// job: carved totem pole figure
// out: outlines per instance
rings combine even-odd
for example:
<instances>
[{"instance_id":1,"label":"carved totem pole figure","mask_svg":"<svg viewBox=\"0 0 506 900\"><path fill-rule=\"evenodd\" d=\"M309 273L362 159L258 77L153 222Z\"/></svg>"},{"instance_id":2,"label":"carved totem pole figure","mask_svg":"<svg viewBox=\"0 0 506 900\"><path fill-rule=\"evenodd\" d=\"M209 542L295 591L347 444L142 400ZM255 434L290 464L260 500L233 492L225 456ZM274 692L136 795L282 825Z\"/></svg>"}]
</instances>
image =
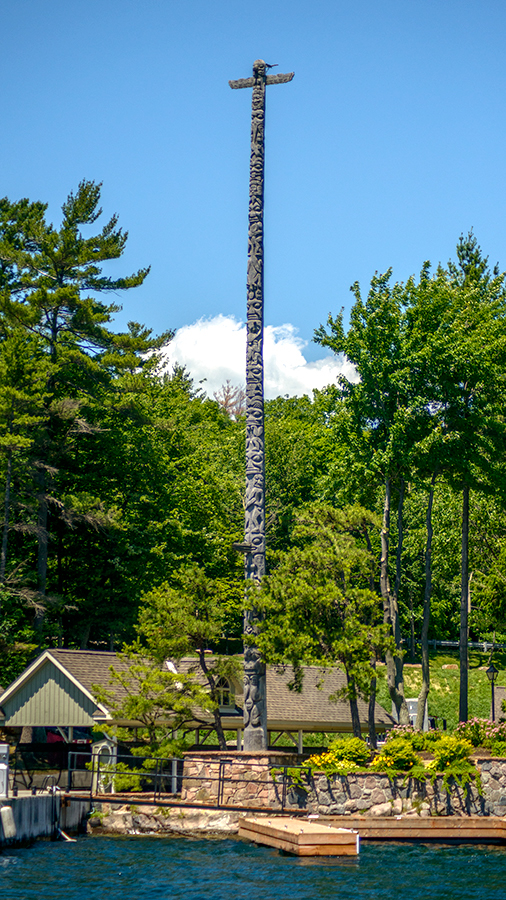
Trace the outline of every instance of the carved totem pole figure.
<instances>
[{"instance_id":1,"label":"carved totem pole figure","mask_svg":"<svg viewBox=\"0 0 506 900\"><path fill-rule=\"evenodd\" d=\"M245 506L245 543L237 547L245 552L245 582L258 583L265 572L265 486L264 463L263 310L263 268L264 149L265 127L265 85L290 82L295 74L267 75L268 65L262 60L256 60L253 65L253 77L229 82L231 89L253 87L252 102L247 288L246 425L246 483ZM265 666L254 643L245 643L244 654L244 750L251 752L265 750L267 746L267 722ZM253 608L245 613L244 634L251 639L257 633L258 613Z\"/></svg>"}]
</instances>

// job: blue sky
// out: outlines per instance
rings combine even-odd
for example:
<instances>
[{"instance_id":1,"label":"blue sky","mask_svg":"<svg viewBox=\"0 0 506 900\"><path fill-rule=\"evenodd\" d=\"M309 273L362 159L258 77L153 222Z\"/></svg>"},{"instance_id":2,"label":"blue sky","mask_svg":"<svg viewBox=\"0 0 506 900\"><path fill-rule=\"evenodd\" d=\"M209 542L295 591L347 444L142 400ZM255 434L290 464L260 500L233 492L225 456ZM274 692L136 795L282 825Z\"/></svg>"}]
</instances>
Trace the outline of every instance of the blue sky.
<instances>
[{"instance_id":1,"label":"blue sky","mask_svg":"<svg viewBox=\"0 0 506 900\"><path fill-rule=\"evenodd\" d=\"M296 71L293 83L268 88L266 199L266 323L275 328L290 323L305 342L328 313L351 305L350 285L358 279L365 288L374 272L392 267L399 281L419 270L425 259L447 262L461 233L473 227L484 252L506 269L505 72L506 4L489 0L374 0L257 3L193 0L18 0L2 5L0 195L44 200L50 203L50 217L57 223L61 204L82 177L103 181L104 214L117 212L129 238L127 253L115 267L117 273L152 264L145 286L124 296L118 327L135 318L158 330L187 327L204 317L244 319L250 111L251 91L230 91L228 80L248 76L255 57L279 64L278 72ZM310 343L303 352L312 361L325 354Z\"/></svg>"}]
</instances>

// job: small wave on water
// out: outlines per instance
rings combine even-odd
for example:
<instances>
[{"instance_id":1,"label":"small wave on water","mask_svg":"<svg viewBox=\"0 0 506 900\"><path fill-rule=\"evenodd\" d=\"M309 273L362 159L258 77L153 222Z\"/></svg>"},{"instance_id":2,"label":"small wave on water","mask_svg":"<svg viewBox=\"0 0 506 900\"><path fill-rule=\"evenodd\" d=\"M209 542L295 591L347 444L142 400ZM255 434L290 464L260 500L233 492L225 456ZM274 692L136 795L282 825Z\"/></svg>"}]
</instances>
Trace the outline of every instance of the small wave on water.
<instances>
[{"instance_id":1,"label":"small wave on water","mask_svg":"<svg viewBox=\"0 0 506 900\"><path fill-rule=\"evenodd\" d=\"M469 845L447 846L384 843L362 845L359 859L321 858L299 859L234 839L207 839L91 836L73 843L38 843L27 849L7 850L0 854L0 900L131 900L296 900L423 900L506 900L506 848Z\"/></svg>"}]
</instances>

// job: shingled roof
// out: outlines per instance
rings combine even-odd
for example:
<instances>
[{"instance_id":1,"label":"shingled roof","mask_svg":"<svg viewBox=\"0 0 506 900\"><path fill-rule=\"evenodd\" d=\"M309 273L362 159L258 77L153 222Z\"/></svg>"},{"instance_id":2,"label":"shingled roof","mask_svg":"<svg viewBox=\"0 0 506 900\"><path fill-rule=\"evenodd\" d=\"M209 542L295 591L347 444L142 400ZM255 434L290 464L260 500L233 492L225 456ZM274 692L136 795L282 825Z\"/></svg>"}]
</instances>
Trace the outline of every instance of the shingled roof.
<instances>
[{"instance_id":1,"label":"shingled roof","mask_svg":"<svg viewBox=\"0 0 506 900\"><path fill-rule=\"evenodd\" d=\"M111 683L110 666L121 672L128 671L128 663L114 652L51 649L41 654L0 697L0 706L3 711L5 724L34 725L88 725L100 721L115 721L119 724L130 724L125 721L115 719L108 709L107 702L99 704L94 698L93 686L98 685L110 691L119 703L127 693L118 682ZM273 731L339 732L352 730L349 705L347 701L334 701L329 698L345 686L345 675L336 668L322 672L318 667L304 667L302 692L291 690L289 684L293 677L291 667L280 668L267 665L267 707L268 729ZM243 695L242 678L232 685L235 693L235 709L221 709L223 728L235 730L242 727L242 705ZM202 680L198 673L198 659L187 656L175 664L176 670L182 674L194 671L198 679ZM394 725L392 717L377 703L375 709L376 726L380 731ZM361 723L366 727L368 716L368 706L360 699L358 704ZM199 710L199 718L212 722L212 716Z\"/></svg>"},{"instance_id":2,"label":"shingled roof","mask_svg":"<svg viewBox=\"0 0 506 900\"><path fill-rule=\"evenodd\" d=\"M116 652L52 649L47 653L59 663L88 691L93 694L93 686L98 685L112 692L115 700L120 702L128 694L125 690L116 680L111 684L112 677L110 670L111 665L120 673L128 671L128 664Z\"/></svg>"},{"instance_id":3,"label":"shingled roof","mask_svg":"<svg viewBox=\"0 0 506 900\"><path fill-rule=\"evenodd\" d=\"M92 686L97 685L111 691L114 700L121 702L126 693L119 683L110 684L111 678L110 665L119 671L126 671L128 666L116 653L63 650L46 650L29 665L24 671L0 696L0 718L6 725L61 726L90 726L99 721L113 721L106 704L96 702Z\"/></svg>"},{"instance_id":4,"label":"shingled roof","mask_svg":"<svg viewBox=\"0 0 506 900\"><path fill-rule=\"evenodd\" d=\"M333 700L329 698L346 686L346 675L334 667L323 672L319 667L303 666L303 680L301 693L289 688L289 683L294 680L291 666L279 667L267 665L266 669L267 681L267 711L268 729L274 731L290 731L297 730L318 732L351 731L352 727L349 703L345 700ZM375 723L379 730L391 727L396 723L383 707L376 703L375 708ZM192 657L185 657L176 663L177 670L182 673L196 671L198 660ZM243 685L238 680L234 684L236 708L238 706L238 714L242 716ZM366 726L368 719L368 704L359 698L358 706L361 723ZM222 720L225 728L231 724L232 717L222 712Z\"/></svg>"},{"instance_id":5,"label":"shingled roof","mask_svg":"<svg viewBox=\"0 0 506 900\"><path fill-rule=\"evenodd\" d=\"M346 686L346 675L337 669L331 669L323 673L318 667L304 667L302 691L298 692L289 688L289 682L293 680L291 668L280 670L272 666L267 666L267 714L270 728L288 730L298 727L308 731L320 731L347 730L351 728L351 719L349 703L345 700L333 700L329 698ZM394 724L392 718L377 702L375 708L375 723L378 728L390 727ZM358 709L361 722L366 725L368 718L368 704L359 698Z\"/></svg>"}]
</instances>

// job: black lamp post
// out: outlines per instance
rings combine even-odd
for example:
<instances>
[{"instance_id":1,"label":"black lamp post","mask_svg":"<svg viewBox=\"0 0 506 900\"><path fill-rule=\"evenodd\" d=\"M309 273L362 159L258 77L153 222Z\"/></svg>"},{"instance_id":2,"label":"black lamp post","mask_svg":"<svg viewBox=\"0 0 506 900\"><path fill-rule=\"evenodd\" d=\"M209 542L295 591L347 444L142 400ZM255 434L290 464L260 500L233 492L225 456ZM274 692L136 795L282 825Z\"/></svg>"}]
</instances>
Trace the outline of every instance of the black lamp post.
<instances>
[{"instance_id":1,"label":"black lamp post","mask_svg":"<svg viewBox=\"0 0 506 900\"><path fill-rule=\"evenodd\" d=\"M495 706L494 685L497 678L498 671L492 662L485 672L491 684L491 701L492 717L492 721L495 721Z\"/></svg>"}]
</instances>

